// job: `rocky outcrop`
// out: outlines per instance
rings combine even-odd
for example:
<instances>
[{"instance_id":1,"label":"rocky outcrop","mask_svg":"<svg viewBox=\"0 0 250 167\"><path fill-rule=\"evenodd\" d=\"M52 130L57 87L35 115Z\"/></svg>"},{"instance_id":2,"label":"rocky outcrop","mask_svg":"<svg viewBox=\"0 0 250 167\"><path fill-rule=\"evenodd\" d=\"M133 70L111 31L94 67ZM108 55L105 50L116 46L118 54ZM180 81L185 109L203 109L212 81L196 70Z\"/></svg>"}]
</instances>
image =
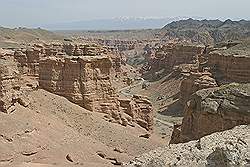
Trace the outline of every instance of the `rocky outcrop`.
<instances>
[{"instance_id":1,"label":"rocky outcrop","mask_svg":"<svg viewBox=\"0 0 250 167\"><path fill-rule=\"evenodd\" d=\"M27 84L30 86L26 87L26 83L28 83L26 79L22 78L18 68L17 63L11 54L9 57L8 55L3 56L5 57L0 58L0 110L1 112L10 113L14 111L15 109L15 103L18 103L26 107L29 105L29 101L27 97L27 92L32 89L34 88L32 84L32 83Z\"/></svg>"},{"instance_id":2,"label":"rocky outcrop","mask_svg":"<svg viewBox=\"0 0 250 167\"><path fill-rule=\"evenodd\" d=\"M61 95L67 98L71 101L80 105L89 110L94 111L106 113L112 113L113 110L117 111L119 105L117 101L117 96L113 87L112 87L109 74L110 74L111 62L108 57L91 56L75 57L71 57L67 56L64 58L48 58L40 61L40 74L39 79L40 87L51 92Z\"/></svg>"},{"instance_id":3,"label":"rocky outcrop","mask_svg":"<svg viewBox=\"0 0 250 167\"><path fill-rule=\"evenodd\" d=\"M172 145L157 149L145 154L135 158L123 167L164 167L168 166L203 167L217 167L246 166L250 165L249 159L250 160L249 150L250 138L250 126L242 125L233 129L222 132L218 132L208 136L206 136L196 141L191 141L187 143L172 144Z\"/></svg>"},{"instance_id":4,"label":"rocky outcrop","mask_svg":"<svg viewBox=\"0 0 250 167\"><path fill-rule=\"evenodd\" d=\"M206 135L216 132L226 130L238 125L246 124L250 124L250 84L240 84L232 83L234 84L225 85L218 88L213 88L200 90L193 94L189 103L186 107L184 117L181 125L175 125L174 129L170 143L174 143L185 142L198 139Z\"/></svg>"},{"instance_id":5,"label":"rocky outcrop","mask_svg":"<svg viewBox=\"0 0 250 167\"><path fill-rule=\"evenodd\" d=\"M217 86L217 84L211 73L207 72L189 72L191 73L187 73L184 75L185 79L181 82L180 89L180 100L181 104L185 105L187 101L188 101L192 94L199 90L208 88L212 88Z\"/></svg>"},{"instance_id":6,"label":"rocky outcrop","mask_svg":"<svg viewBox=\"0 0 250 167\"><path fill-rule=\"evenodd\" d=\"M155 51L147 51L145 54L145 58L147 62L147 63L143 66L141 71L146 75L158 75L156 74L160 72L158 71L164 70L164 73L173 71L174 67L177 66L184 64L198 64L198 60L199 56L201 56L205 48L204 46L196 45L173 44L172 44L169 44L162 46L154 52Z\"/></svg>"},{"instance_id":7,"label":"rocky outcrop","mask_svg":"<svg viewBox=\"0 0 250 167\"><path fill-rule=\"evenodd\" d=\"M152 105L145 97L135 96L131 99L125 100L119 100L115 89L111 83L110 72L112 65L110 58L106 56L83 56L79 57L65 56L62 58L50 57L40 61L40 72L39 79L40 87L51 92L65 97L71 101L91 111L105 113L108 121L119 123L125 126L132 125L134 121L147 130L153 130L153 117L154 113Z\"/></svg>"},{"instance_id":8,"label":"rocky outcrop","mask_svg":"<svg viewBox=\"0 0 250 167\"><path fill-rule=\"evenodd\" d=\"M213 73L218 81L222 82L232 82L249 83L250 81L250 68L249 70L250 64L250 56L248 55L232 54L227 54L214 51L209 54L208 59L208 64L211 68Z\"/></svg>"},{"instance_id":9,"label":"rocky outcrop","mask_svg":"<svg viewBox=\"0 0 250 167\"><path fill-rule=\"evenodd\" d=\"M39 62L41 57L44 57L43 49L32 47L33 48L26 49L22 49L15 51L14 56L15 60L16 59L18 63L19 72L20 70L21 74L31 76L38 77L39 75Z\"/></svg>"},{"instance_id":10,"label":"rocky outcrop","mask_svg":"<svg viewBox=\"0 0 250 167\"><path fill-rule=\"evenodd\" d=\"M149 98L141 96L135 95L133 95L132 99L119 99L121 110L126 114L131 117L132 120L137 123L142 127L150 131L153 130L153 126L154 122L153 121L154 115L155 113L151 103L148 99Z\"/></svg>"},{"instance_id":11,"label":"rocky outcrop","mask_svg":"<svg viewBox=\"0 0 250 167\"><path fill-rule=\"evenodd\" d=\"M93 43L97 43L97 44L110 47L115 48L119 51L121 52L122 51L132 50L139 46L140 45L142 41L134 40L126 40L112 39L108 39L92 38L82 38L83 41Z\"/></svg>"},{"instance_id":12,"label":"rocky outcrop","mask_svg":"<svg viewBox=\"0 0 250 167\"><path fill-rule=\"evenodd\" d=\"M109 51L105 48L100 46L101 45L89 44L74 44L70 43L68 44L64 44L63 47L64 50L67 55L72 56L95 56L103 54L105 54Z\"/></svg>"},{"instance_id":13,"label":"rocky outcrop","mask_svg":"<svg viewBox=\"0 0 250 167\"><path fill-rule=\"evenodd\" d=\"M13 100L17 98L19 93L20 86L18 82L19 78L18 77L19 72L17 68L17 65L13 62L15 61L10 61L2 59L0 59L0 111L7 113L12 112L11 110L13 110L12 107L14 103Z\"/></svg>"}]
</instances>

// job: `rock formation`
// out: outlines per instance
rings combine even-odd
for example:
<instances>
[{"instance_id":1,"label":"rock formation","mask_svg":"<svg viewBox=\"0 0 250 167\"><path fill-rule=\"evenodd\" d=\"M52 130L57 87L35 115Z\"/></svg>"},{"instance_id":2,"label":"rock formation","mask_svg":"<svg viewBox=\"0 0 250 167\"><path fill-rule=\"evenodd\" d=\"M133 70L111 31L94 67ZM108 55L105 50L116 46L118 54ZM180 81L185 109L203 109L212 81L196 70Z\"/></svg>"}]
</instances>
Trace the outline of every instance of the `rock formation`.
<instances>
[{"instance_id":1,"label":"rock formation","mask_svg":"<svg viewBox=\"0 0 250 167\"><path fill-rule=\"evenodd\" d=\"M148 153L142 155L134 159L125 165L124 167L155 167L178 166L206 167L210 166L213 167L222 166L220 167L239 166L248 166L250 165L249 161L250 157L249 155L250 133L249 134L250 126L242 125L233 129L222 132L218 132L208 136L203 137L199 140L186 143L173 144L169 146L159 148Z\"/></svg>"},{"instance_id":2,"label":"rock formation","mask_svg":"<svg viewBox=\"0 0 250 167\"><path fill-rule=\"evenodd\" d=\"M208 59L208 64L211 68L213 73L218 81L222 82L232 82L249 83L250 81L250 69L249 71L250 65L250 57L249 55L245 55L233 54L233 53L229 55L227 54L214 51L209 54Z\"/></svg>"},{"instance_id":3,"label":"rock formation","mask_svg":"<svg viewBox=\"0 0 250 167\"><path fill-rule=\"evenodd\" d=\"M4 57L0 58L0 110L1 112L10 113L14 111L15 109L15 103L19 103L24 106L27 107L29 103L29 101L26 94L29 90L34 88L32 84L33 83L28 84L27 80L23 78L22 77L19 71L17 63L13 57L12 55L5 54ZM26 84L30 85L28 86L28 88Z\"/></svg>"},{"instance_id":4,"label":"rock formation","mask_svg":"<svg viewBox=\"0 0 250 167\"><path fill-rule=\"evenodd\" d=\"M146 129L150 131L153 130L153 124L154 124L153 120L155 112L154 111L151 103L146 97L135 95L133 95L132 99L119 99L120 105L125 114L126 114L131 117L132 121L133 120L141 126Z\"/></svg>"},{"instance_id":5,"label":"rock formation","mask_svg":"<svg viewBox=\"0 0 250 167\"><path fill-rule=\"evenodd\" d=\"M198 64L198 60L199 56L203 53L205 47L204 46L196 45L173 44L168 44L163 46L162 46L154 52L155 51L147 51L145 54L145 58L147 62L142 69L142 72L147 75L150 74L157 75L155 74L159 72L158 71L164 70L164 72L170 72L175 68L173 67L178 66L184 64Z\"/></svg>"},{"instance_id":6,"label":"rock formation","mask_svg":"<svg viewBox=\"0 0 250 167\"><path fill-rule=\"evenodd\" d=\"M8 59L1 54L1 70L1 111L8 112L11 108L17 102L26 107L28 102L22 96L27 94L26 87L33 89L38 86L32 82L39 80L39 84L40 88L47 90L51 92L65 97L71 101L91 111L105 113L113 118L116 122L126 126L128 124L133 125L134 121L147 130L153 130L153 110L152 105L145 97L135 96L129 100L130 108L123 108L120 104L117 93L112 83L112 76L117 73L122 73L122 64L124 64L122 56L112 51L105 47L89 44L67 44L54 43L46 45L47 44L39 45L41 44L30 45L26 48L16 50L12 53L10 53Z\"/></svg>"},{"instance_id":7,"label":"rock formation","mask_svg":"<svg viewBox=\"0 0 250 167\"><path fill-rule=\"evenodd\" d=\"M174 143L185 142L198 139L206 135L216 132L226 130L238 125L246 124L250 124L250 84L240 84L232 83L234 84L224 85L218 88L214 88L206 89L201 90L192 95L189 104L186 106L183 120L181 125L175 125L174 129L170 143Z\"/></svg>"},{"instance_id":8,"label":"rock formation","mask_svg":"<svg viewBox=\"0 0 250 167\"><path fill-rule=\"evenodd\" d=\"M185 79L181 82L180 91L180 100L181 104L185 105L187 101L188 101L192 94L199 90L209 88L216 87L217 85L217 84L214 78L212 78L212 74L208 72L190 72L185 75Z\"/></svg>"},{"instance_id":9,"label":"rock formation","mask_svg":"<svg viewBox=\"0 0 250 167\"><path fill-rule=\"evenodd\" d=\"M68 57L63 58L47 58L40 61L40 72L39 79L40 87L51 92L61 95L91 111L96 111L106 113L111 113L113 110L118 111L118 104L114 88L112 86L110 80L110 69L112 65L110 59L106 57L102 57L96 56L93 57L89 56L86 57L84 56L76 58L77 57Z\"/></svg>"},{"instance_id":10,"label":"rock formation","mask_svg":"<svg viewBox=\"0 0 250 167\"><path fill-rule=\"evenodd\" d=\"M65 97L71 101L91 111L105 113L112 117L116 122L126 126L129 123L135 122L148 130L153 130L153 113L152 104L144 98L135 95L131 100L128 101L128 106L123 106L126 104L121 100L121 108L119 108L120 104L115 89L111 83L110 72L112 65L111 60L106 56L84 56L78 57L66 56L63 58L58 58L52 57L44 59L40 61L40 72L39 79L40 87L51 92Z\"/></svg>"},{"instance_id":11,"label":"rock formation","mask_svg":"<svg viewBox=\"0 0 250 167\"><path fill-rule=\"evenodd\" d=\"M43 49L37 48L35 47L31 47L33 48L24 49L20 49L15 51L14 56L14 57L18 63L18 67L21 74L30 76L39 77L39 62L40 58L44 57Z\"/></svg>"}]
</instances>

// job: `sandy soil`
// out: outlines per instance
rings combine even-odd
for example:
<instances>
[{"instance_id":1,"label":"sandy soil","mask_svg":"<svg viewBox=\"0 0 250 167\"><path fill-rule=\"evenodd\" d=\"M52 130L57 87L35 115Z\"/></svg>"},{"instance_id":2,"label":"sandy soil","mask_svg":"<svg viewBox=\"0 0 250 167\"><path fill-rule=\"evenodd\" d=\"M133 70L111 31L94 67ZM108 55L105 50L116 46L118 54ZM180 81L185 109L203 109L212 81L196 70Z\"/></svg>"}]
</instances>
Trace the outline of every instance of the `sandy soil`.
<instances>
[{"instance_id":1,"label":"sandy soil","mask_svg":"<svg viewBox=\"0 0 250 167\"><path fill-rule=\"evenodd\" d=\"M43 90L38 90L31 93L29 98L32 103L26 108L19 105L16 106L16 111L8 115L0 112L0 166L13 167L31 167L70 166L82 166L86 167L93 166L101 166L105 167L112 166L114 161L108 159L115 159L120 162L125 162L131 159L132 157L137 156L163 145L167 144L168 139L163 139L154 134L148 139L138 137L148 132L138 126L132 127L128 126L126 127L105 121L102 113L94 113L84 109L70 102L66 99ZM124 151L122 153L114 151L114 147ZM66 159L67 154L71 158L73 162ZM97 153L105 155L105 158L100 157Z\"/></svg>"}]
</instances>

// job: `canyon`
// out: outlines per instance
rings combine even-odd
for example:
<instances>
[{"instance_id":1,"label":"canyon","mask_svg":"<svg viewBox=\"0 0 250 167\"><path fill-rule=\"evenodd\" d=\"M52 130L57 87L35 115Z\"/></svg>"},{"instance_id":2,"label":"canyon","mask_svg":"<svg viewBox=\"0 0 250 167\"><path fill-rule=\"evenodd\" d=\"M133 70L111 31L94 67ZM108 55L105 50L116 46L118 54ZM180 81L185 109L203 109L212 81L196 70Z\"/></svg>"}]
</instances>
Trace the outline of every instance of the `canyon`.
<instances>
[{"instance_id":1,"label":"canyon","mask_svg":"<svg viewBox=\"0 0 250 167\"><path fill-rule=\"evenodd\" d=\"M245 23L236 24L244 28L237 41L223 41L215 35L210 38L190 37L181 36L178 26L199 26L205 22L203 26L212 26L211 31L215 29L222 29L229 21L216 24L212 22L187 20L169 24L160 30L151 30L132 31L133 37L127 36L128 31L120 32L120 38L114 38L118 32L87 32L82 34L62 37L62 33L53 35L57 39L43 40L36 40L28 42L16 40L16 47L4 47L0 49L0 166L12 167L29 166L105 166L140 166L145 167L160 166L217 166L221 164L225 166L239 166L249 165L249 151L250 97L250 41L245 34L248 30ZM152 37L148 32L155 33ZM171 34L173 30L176 35Z\"/></svg>"}]
</instances>

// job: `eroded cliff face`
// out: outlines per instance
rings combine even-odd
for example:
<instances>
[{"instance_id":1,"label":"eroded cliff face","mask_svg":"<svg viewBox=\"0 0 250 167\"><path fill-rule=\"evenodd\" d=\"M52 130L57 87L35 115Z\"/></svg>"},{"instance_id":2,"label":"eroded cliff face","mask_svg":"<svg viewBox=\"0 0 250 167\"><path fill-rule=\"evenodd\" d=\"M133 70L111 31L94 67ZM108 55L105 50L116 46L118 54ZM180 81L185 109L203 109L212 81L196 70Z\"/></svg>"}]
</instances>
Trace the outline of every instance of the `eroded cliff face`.
<instances>
[{"instance_id":1,"label":"eroded cliff face","mask_svg":"<svg viewBox=\"0 0 250 167\"><path fill-rule=\"evenodd\" d=\"M210 66L213 73L217 80L222 83L226 82L230 82L249 83L250 81L250 56L248 55L230 54L232 55L225 54L218 52L214 51L216 52L211 52L208 57L208 66Z\"/></svg>"},{"instance_id":2,"label":"eroded cliff face","mask_svg":"<svg viewBox=\"0 0 250 167\"><path fill-rule=\"evenodd\" d=\"M14 57L18 63L18 67L20 72L24 75L32 76L37 77L39 76L39 64L40 58L44 57L44 50L39 48L34 47L27 49L25 49L15 50Z\"/></svg>"},{"instance_id":3,"label":"eroded cliff face","mask_svg":"<svg viewBox=\"0 0 250 167\"><path fill-rule=\"evenodd\" d=\"M169 44L162 46L155 50L146 51L145 56L147 63L143 66L141 71L146 75L157 75L158 72L163 70L165 74L166 73L173 71L173 70L175 66L179 66L183 64L191 64L195 65L196 63L198 66L198 59L202 54L203 53L205 48L204 46L197 45L193 45L173 44Z\"/></svg>"},{"instance_id":4,"label":"eroded cliff face","mask_svg":"<svg viewBox=\"0 0 250 167\"><path fill-rule=\"evenodd\" d=\"M181 125L176 125L174 129L170 143L174 143L185 142L198 139L206 135L216 132L226 130L238 125L250 123L250 84L241 84L233 83L228 85L224 85L218 88L213 88L200 90L193 94L189 103L186 107L184 117Z\"/></svg>"},{"instance_id":5,"label":"eroded cliff face","mask_svg":"<svg viewBox=\"0 0 250 167\"><path fill-rule=\"evenodd\" d=\"M13 61L9 61L2 59L0 59L0 110L3 112L12 112L9 110L13 110L10 108L13 104L13 98L15 99L18 95L18 90L20 87L19 83L18 82L18 73L19 73L16 65Z\"/></svg>"},{"instance_id":6,"label":"eroded cliff face","mask_svg":"<svg viewBox=\"0 0 250 167\"><path fill-rule=\"evenodd\" d=\"M40 68L39 81L40 87L51 92L65 97L71 101L91 111L105 113L108 115L106 120L125 125L123 126L131 125L135 122L147 130L153 130L153 117L154 113L152 105L145 97L135 96L133 98L126 101L119 100L118 95L115 89L111 83L110 72L112 65L110 58L106 56L84 56L78 57L66 56L62 58L51 57L41 60L39 68Z\"/></svg>"},{"instance_id":7,"label":"eroded cliff face","mask_svg":"<svg viewBox=\"0 0 250 167\"><path fill-rule=\"evenodd\" d=\"M1 112L10 113L14 111L15 109L15 104L18 103L26 107L29 105L29 102L27 93L31 90L35 88L35 82L29 82L25 77L24 79L22 75L19 71L18 64L14 58L12 54L11 52L11 54L7 54L3 55L0 56L0 110Z\"/></svg>"},{"instance_id":8,"label":"eroded cliff face","mask_svg":"<svg viewBox=\"0 0 250 167\"><path fill-rule=\"evenodd\" d=\"M153 129L154 122L153 119L155 115L155 112L153 108L152 103L147 99L149 98L137 95L132 95L134 96L130 99L119 99L120 105L120 110L124 112L126 117L127 114L131 120L137 123L142 127L150 131L154 130Z\"/></svg>"},{"instance_id":9,"label":"eroded cliff face","mask_svg":"<svg viewBox=\"0 0 250 167\"><path fill-rule=\"evenodd\" d=\"M217 86L217 84L211 73L207 72L189 72L191 73L187 73L184 77L186 78L181 82L180 89L180 100L181 104L185 105L187 101L188 101L192 94L199 90L208 88L212 88Z\"/></svg>"},{"instance_id":10,"label":"eroded cliff face","mask_svg":"<svg viewBox=\"0 0 250 167\"><path fill-rule=\"evenodd\" d=\"M85 108L92 111L103 112L103 113L112 112L112 110L118 110L118 103L116 98L117 96L114 89L111 84L110 79L110 69L112 65L110 59L106 57L93 57L90 56L86 57L79 57L71 58L73 57L57 58L48 58L40 61L40 72L39 79L40 87L44 89L63 96Z\"/></svg>"}]
</instances>

